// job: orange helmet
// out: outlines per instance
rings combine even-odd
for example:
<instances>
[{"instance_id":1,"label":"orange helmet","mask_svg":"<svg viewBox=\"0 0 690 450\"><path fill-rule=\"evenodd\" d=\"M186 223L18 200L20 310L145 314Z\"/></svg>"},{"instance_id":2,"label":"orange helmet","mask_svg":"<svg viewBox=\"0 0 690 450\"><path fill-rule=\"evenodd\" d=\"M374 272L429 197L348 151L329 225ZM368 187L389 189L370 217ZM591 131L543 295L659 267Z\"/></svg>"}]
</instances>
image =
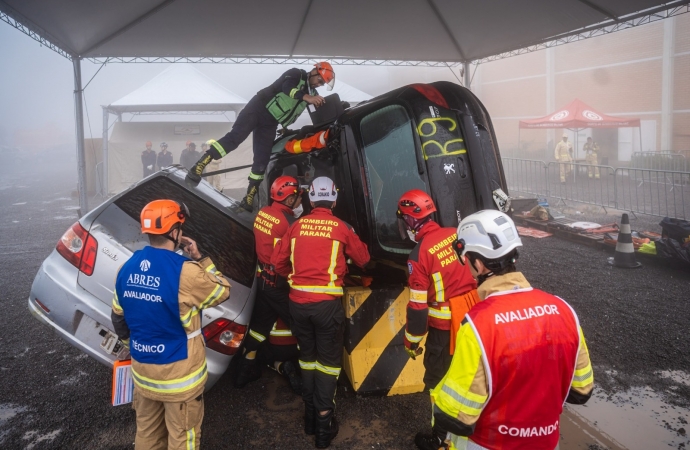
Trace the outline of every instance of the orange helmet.
<instances>
[{"instance_id":1,"label":"orange helmet","mask_svg":"<svg viewBox=\"0 0 690 450\"><path fill-rule=\"evenodd\" d=\"M436 211L434 203L430 196L426 193L418 189L414 189L404 193L401 197L398 203L398 216L408 215L415 219L421 219L426 217Z\"/></svg>"},{"instance_id":2,"label":"orange helmet","mask_svg":"<svg viewBox=\"0 0 690 450\"><path fill-rule=\"evenodd\" d=\"M191 140L187 140L185 145L188 146L193 142Z\"/></svg>"},{"instance_id":3,"label":"orange helmet","mask_svg":"<svg viewBox=\"0 0 690 450\"><path fill-rule=\"evenodd\" d=\"M271 198L276 201L283 201L291 195L298 193L299 184L295 178L291 176L279 176L273 183L271 187Z\"/></svg>"},{"instance_id":4,"label":"orange helmet","mask_svg":"<svg viewBox=\"0 0 690 450\"><path fill-rule=\"evenodd\" d=\"M332 66L329 62L321 61L323 62L316 63L315 66L319 74L324 81L327 86L327 90L330 91L333 89L335 81L335 74Z\"/></svg>"},{"instance_id":5,"label":"orange helmet","mask_svg":"<svg viewBox=\"0 0 690 450\"><path fill-rule=\"evenodd\" d=\"M145 145L148 146L152 146L152 142L150 141L146 141Z\"/></svg>"},{"instance_id":6,"label":"orange helmet","mask_svg":"<svg viewBox=\"0 0 690 450\"><path fill-rule=\"evenodd\" d=\"M141 227L142 233L160 235L164 235L168 233L178 224L182 225L189 216L189 212L186 205L168 199L163 199L159 200L155 200L149 203L142 209L141 216Z\"/></svg>"}]
</instances>

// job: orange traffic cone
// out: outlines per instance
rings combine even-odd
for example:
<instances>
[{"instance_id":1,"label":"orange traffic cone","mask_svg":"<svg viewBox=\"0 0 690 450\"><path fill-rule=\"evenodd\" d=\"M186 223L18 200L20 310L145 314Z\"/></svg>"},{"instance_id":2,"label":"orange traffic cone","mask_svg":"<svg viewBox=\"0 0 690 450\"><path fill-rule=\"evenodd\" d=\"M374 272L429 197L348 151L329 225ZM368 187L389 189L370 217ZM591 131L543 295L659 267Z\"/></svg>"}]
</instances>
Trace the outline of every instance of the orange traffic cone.
<instances>
[{"instance_id":1,"label":"orange traffic cone","mask_svg":"<svg viewBox=\"0 0 690 450\"><path fill-rule=\"evenodd\" d=\"M634 249L628 215L626 212L622 217L614 257L608 258L608 263L615 267L624 268L637 268L641 267L641 263L637 262L635 258Z\"/></svg>"}]
</instances>

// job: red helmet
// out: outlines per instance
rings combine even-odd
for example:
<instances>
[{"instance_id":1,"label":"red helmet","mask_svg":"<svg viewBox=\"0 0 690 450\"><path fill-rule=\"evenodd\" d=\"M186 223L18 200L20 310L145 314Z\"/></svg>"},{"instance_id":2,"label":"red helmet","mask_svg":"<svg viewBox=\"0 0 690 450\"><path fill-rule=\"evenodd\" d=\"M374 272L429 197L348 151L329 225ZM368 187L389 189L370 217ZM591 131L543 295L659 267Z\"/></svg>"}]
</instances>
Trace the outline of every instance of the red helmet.
<instances>
[{"instance_id":1,"label":"red helmet","mask_svg":"<svg viewBox=\"0 0 690 450\"><path fill-rule=\"evenodd\" d=\"M330 91L333 89L335 81L335 74L332 65L327 62L323 61L315 64L316 70L317 68L318 73L324 81L327 86L327 90Z\"/></svg>"},{"instance_id":2,"label":"red helmet","mask_svg":"<svg viewBox=\"0 0 690 450\"><path fill-rule=\"evenodd\" d=\"M189 215L187 207L173 200L163 199L161 200L155 200L149 203L142 209L141 216L141 227L142 233L161 235L167 234L172 228L178 224L183 224Z\"/></svg>"},{"instance_id":3,"label":"red helmet","mask_svg":"<svg viewBox=\"0 0 690 450\"><path fill-rule=\"evenodd\" d=\"M398 203L398 215L401 216L406 215L416 219L423 219L437 210L432 199L428 194L418 189L413 189L403 194Z\"/></svg>"},{"instance_id":4,"label":"red helmet","mask_svg":"<svg viewBox=\"0 0 690 450\"><path fill-rule=\"evenodd\" d=\"M281 202L291 195L298 193L299 185L297 181L294 177L290 176L279 176L273 183L271 187L270 193L273 200Z\"/></svg>"}]
</instances>

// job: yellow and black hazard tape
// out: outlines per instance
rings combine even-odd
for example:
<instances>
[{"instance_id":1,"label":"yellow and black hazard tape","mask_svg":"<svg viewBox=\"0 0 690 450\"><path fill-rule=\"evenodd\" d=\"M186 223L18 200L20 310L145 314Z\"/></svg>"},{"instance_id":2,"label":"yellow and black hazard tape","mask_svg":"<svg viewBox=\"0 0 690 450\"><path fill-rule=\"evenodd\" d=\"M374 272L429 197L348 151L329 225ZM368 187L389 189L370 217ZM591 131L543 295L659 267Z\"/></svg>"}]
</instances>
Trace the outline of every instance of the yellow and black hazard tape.
<instances>
[{"instance_id":1,"label":"yellow and black hazard tape","mask_svg":"<svg viewBox=\"0 0 690 450\"><path fill-rule=\"evenodd\" d=\"M409 289L401 286L391 286L382 288L352 287L345 288L343 298L346 320L343 359L343 367L356 393L363 394L396 395L422 391L424 387L423 380L424 370L422 356L413 361L405 351L403 339L405 328L406 307L409 300Z\"/></svg>"}]
</instances>

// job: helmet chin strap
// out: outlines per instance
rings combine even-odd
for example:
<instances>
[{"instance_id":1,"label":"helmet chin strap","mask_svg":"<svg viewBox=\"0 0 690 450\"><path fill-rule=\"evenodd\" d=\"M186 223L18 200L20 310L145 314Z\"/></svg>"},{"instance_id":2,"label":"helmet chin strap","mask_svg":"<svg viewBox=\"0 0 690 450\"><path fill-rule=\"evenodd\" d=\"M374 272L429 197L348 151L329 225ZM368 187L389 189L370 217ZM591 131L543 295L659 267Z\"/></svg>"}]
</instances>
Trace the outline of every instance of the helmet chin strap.
<instances>
[{"instance_id":1,"label":"helmet chin strap","mask_svg":"<svg viewBox=\"0 0 690 450\"><path fill-rule=\"evenodd\" d=\"M171 237L172 231L177 230L175 229L180 230L181 226L177 225L166 234L162 236L174 243L174 249L177 249L179 245L179 238L180 234L178 230L177 238L173 238Z\"/></svg>"}]
</instances>

